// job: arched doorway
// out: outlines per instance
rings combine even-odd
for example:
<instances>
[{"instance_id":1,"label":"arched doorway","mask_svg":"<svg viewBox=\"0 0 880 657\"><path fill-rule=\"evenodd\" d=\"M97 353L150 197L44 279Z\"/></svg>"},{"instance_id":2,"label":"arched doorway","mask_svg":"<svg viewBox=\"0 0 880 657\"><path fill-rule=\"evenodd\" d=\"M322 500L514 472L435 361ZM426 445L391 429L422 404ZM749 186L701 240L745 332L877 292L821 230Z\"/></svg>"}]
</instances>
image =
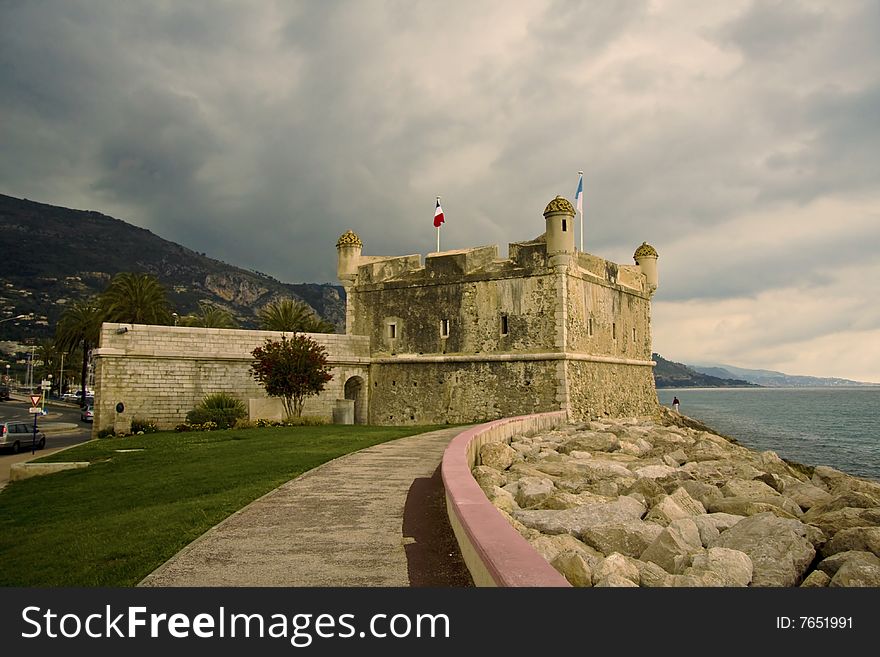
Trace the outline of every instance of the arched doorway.
<instances>
[{"instance_id":1,"label":"arched doorway","mask_svg":"<svg viewBox=\"0 0 880 657\"><path fill-rule=\"evenodd\" d=\"M354 400L354 420L355 424L367 424L367 407L366 400L367 388L363 378L359 376L352 376L344 383L344 393L345 399Z\"/></svg>"}]
</instances>

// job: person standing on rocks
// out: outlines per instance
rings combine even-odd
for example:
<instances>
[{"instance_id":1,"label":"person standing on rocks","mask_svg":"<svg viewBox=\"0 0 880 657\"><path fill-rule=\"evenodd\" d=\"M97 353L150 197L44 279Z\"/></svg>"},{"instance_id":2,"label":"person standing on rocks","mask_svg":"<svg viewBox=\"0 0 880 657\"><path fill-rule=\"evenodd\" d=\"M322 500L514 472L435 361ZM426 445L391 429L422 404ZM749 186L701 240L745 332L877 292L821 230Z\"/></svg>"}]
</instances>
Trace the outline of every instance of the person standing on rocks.
<instances>
[{"instance_id":1,"label":"person standing on rocks","mask_svg":"<svg viewBox=\"0 0 880 657\"><path fill-rule=\"evenodd\" d=\"M672 406L675 412L680 412L680 402L677 396L675 397L674 397L672 402Z\"/></svg>"}]
</instances>

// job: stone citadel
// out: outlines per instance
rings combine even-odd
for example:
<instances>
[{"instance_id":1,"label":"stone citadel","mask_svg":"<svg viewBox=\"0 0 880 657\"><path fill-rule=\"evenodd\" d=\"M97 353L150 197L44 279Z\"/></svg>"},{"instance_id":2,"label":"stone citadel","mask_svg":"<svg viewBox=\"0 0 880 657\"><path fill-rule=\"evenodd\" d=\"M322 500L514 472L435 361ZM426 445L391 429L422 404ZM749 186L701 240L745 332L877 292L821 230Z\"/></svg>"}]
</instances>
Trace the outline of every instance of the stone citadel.
<instances>
[{"instance_id":1,"label":"stone citadel","mask_svg":"<svg viewBox=\"0 0 880 657\"><path fill-rule=\"evenodd\" d=\"M311 334L327 349L333 378L323 393L308 400L303 415L348 417L357 423L388 424L463 423L547 411L566 411L571 419L654 415L659 409L652 375L650 300L658 284L657 251L645 242L634 251L635 265L620 265L574 249L573 204L558 195L544 209L545 233L532 241L509 243L509 258L499 258L497 245L427 254L423 265L419 255L389 256L364 255L362 242L351 230L339 237L337 273L346 291L346 335ZM96 356L96 400L94 432L110 426L124 432L132 418L152 419L162 428L174 427L207 394L223 390L247 401L251 419L280 416L280 401L268 398L249 373L252 350L275 332L225 329L105 324ZM118 401L126 406L122 415L115 410Z\"/></svg>"}]
</instances>

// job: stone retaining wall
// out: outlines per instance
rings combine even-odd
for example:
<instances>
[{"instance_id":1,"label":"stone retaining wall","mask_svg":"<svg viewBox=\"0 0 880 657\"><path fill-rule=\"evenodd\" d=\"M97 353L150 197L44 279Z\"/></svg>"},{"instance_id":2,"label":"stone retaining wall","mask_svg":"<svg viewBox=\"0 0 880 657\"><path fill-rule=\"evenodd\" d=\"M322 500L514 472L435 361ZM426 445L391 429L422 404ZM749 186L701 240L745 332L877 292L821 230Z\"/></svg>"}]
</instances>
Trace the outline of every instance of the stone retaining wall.
<instances>
[{"instance_id":1,"label":"stone retaining wall","mask_svg":"<svg viewBox=\"0 0 880 657\"><path fill-rule=\"evenodd\" d=\"M102 328L99 349L95 350L95 411L93 433L109 427L125 430L133 418L152 420L160 429L169 429L184 421L186 414L209 393L230 392L251 408L269 409L277 414L277 404L272 404L261 385L254 380L250 372L253 349L263 344L267 338L280 339L282 332L105 323ZM307 400L302 414L331 420L336 400L345 398L344 384L353 377L360 377L364 387L369 383L369 345L367 337L332 334L308 334L311 338L326 348L333 378L322 393ZM118 402L124 403L124 413L117 414L115 408Z\"/></svg>"},{"instance_id":2,"label":"stone retaining wall","mask_svg":"<svg viewBox=\"0 0 880 657\"><path fill-rule=\"evenodd\" d=\"M478 463L481 446L493 442L508 442L512 436L534 431L546 430L565 423L568 417L564 411L553 412L501 419L468 429L454 438L445 451L441 466L441 472L446 493L447 514L466 563L477 586L526 587L569 587L569 583L515 530L490 502L471 474L471 469Z\"/></svg>"}]
</instances>

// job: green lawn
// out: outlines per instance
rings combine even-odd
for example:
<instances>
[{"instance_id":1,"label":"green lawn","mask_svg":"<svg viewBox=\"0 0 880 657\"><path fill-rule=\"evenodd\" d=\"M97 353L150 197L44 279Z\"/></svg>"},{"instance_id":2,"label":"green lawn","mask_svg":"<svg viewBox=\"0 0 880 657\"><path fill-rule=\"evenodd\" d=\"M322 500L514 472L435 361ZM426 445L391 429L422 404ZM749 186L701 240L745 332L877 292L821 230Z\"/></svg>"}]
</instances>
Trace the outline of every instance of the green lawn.
<instances>
[{"instance_id":1,"label":"green lawn","mask_svg":"<svg viewBox=\"0 0 880 657\"><path fill-rule=\"evenodd\" d=\"M0 586L132 586L212 526L255 499L304 472L341 455L390 440L431 430L438 427L381 427L326 425L322 426L282 427L190 433L165 433L98 440L46 457L44 461L90 461L90 467L10 483L0 494ZM116 450L139 448L144 451L122 452Z\"/></svg>"}]
</instances>

